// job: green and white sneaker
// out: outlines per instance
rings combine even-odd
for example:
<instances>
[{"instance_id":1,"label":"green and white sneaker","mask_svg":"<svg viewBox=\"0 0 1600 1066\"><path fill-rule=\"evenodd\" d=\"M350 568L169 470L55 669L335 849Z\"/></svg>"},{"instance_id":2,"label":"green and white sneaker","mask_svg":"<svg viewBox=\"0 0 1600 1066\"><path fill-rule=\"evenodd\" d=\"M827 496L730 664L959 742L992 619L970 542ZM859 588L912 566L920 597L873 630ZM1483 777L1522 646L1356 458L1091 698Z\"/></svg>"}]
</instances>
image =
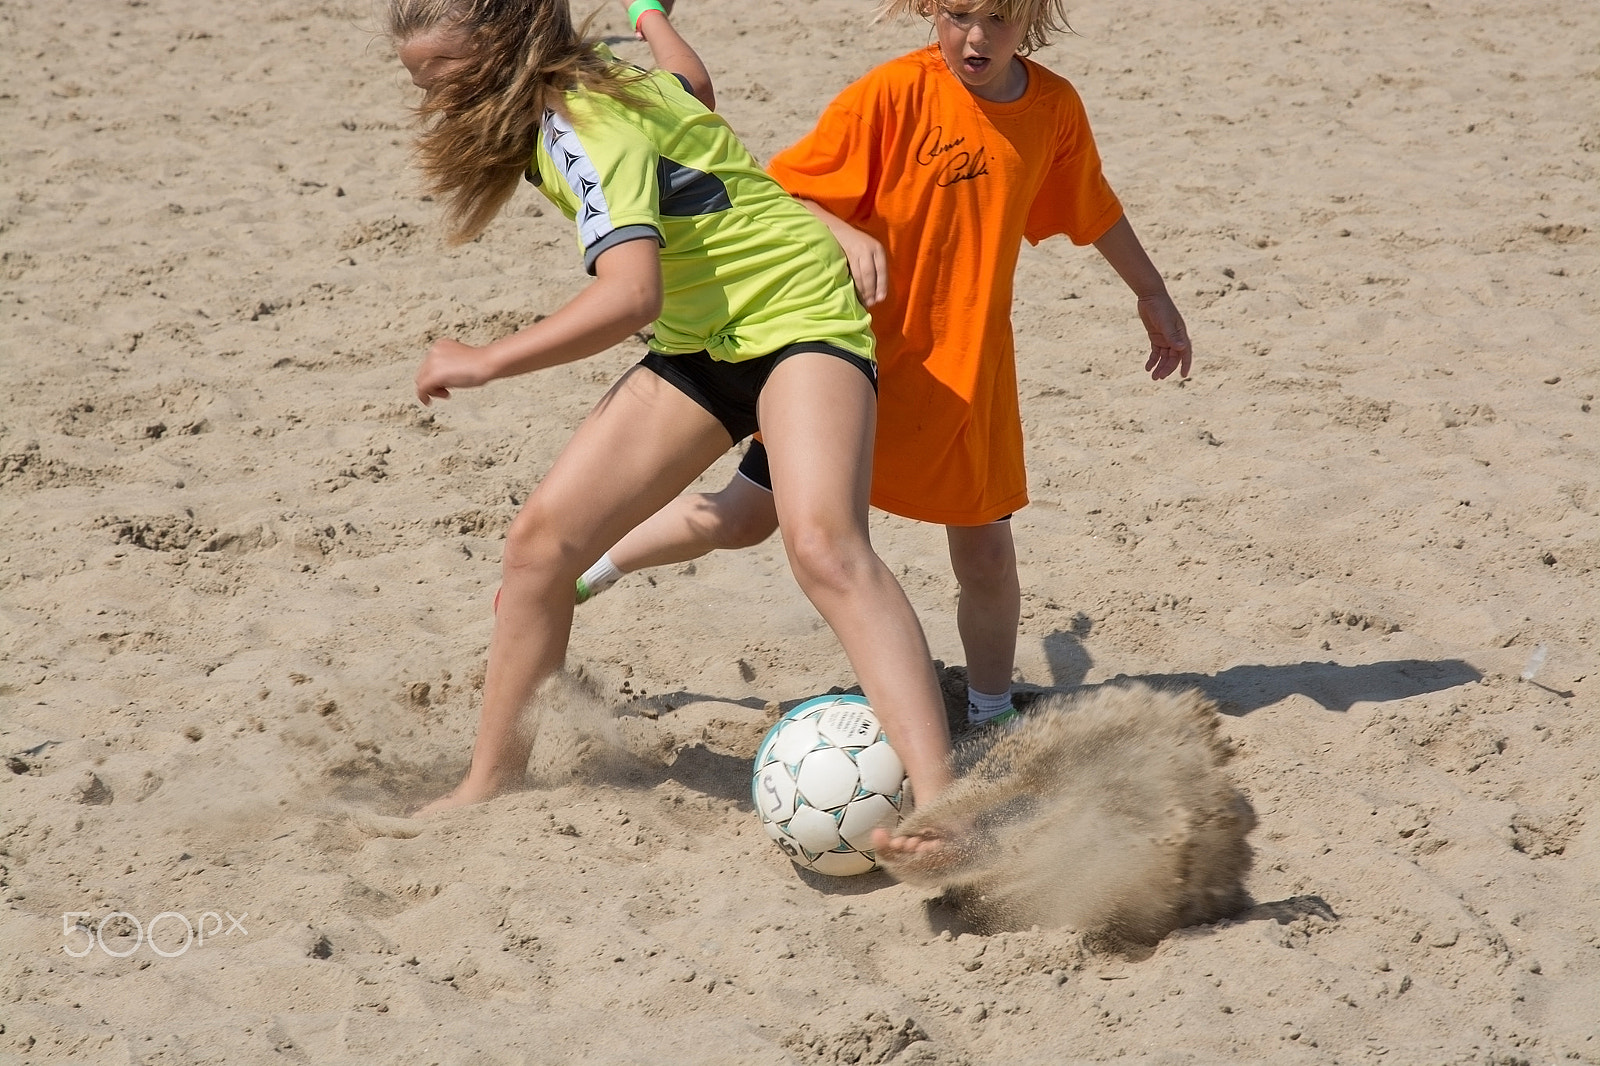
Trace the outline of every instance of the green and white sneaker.
<instances>
[{"instance_id":1,"label":"green and white sneaker","mask_svg":"<svg viewBox=\"0 0 1600 1066\"><path fill-rule=\"evenodd\" d=\"M1002 710L986 717L974 717L972 710L969 707L967 725L969 729L975 729L999 726L1019 719L1020 712L1013 706L1008 706Z\"/></svg>"},{"instance_id":2,"label":"green and white sneaker","mask_svg":"<svg viewBox=\"0 0 1600 1066\"><path fill-rule=\"evenodd\" d=\"M575 580L575 603L582 604L598 595L626 575L614 565L607 552Z\"/></svg>"}]
</instances>

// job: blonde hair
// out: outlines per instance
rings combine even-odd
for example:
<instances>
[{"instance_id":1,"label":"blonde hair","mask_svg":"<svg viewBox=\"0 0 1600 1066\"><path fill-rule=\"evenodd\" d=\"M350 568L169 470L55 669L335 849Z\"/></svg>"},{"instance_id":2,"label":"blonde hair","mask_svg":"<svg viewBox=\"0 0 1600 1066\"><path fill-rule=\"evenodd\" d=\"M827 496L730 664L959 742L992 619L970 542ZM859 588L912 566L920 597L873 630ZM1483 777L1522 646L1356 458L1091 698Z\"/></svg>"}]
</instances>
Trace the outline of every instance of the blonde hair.
<instances>
[{"instance_id":1,"label":"blonde hair","mask_svg":"<svg viewBox=\"0 0 1600 1066\"><path fill-rule=\"evenodd\" d=\"M997 15L1010 24L1026 26L1027 30L1018 53L1026 55L1049 43L1054 35L1063 31L1072 32L1066 16L1066 0L983 0L978 8L989 14ZM939 0L882 0L877 17L880 20L898 17L932 17Z\"/></svg>"},{"instance_id":2,"label":"blonde hair","mask_svg":"<svg viewBox=\"0 0 1600 1066\"><path fill-rule=\"evenodd\" d=\"M631 99L628 90L644 73L609 62L594 50L586 28L574 28L567 0L389 0L388 34L398 44L435 30L457 31L472 50L472 59L433 84L416 110L422 127L414 150L429 191L443 199L450 243L464 243L478 236L510 198L536 149L540 123L547 108L565 115L563 92L577 87L621 99Z\"/></svg>"}]
</instances>

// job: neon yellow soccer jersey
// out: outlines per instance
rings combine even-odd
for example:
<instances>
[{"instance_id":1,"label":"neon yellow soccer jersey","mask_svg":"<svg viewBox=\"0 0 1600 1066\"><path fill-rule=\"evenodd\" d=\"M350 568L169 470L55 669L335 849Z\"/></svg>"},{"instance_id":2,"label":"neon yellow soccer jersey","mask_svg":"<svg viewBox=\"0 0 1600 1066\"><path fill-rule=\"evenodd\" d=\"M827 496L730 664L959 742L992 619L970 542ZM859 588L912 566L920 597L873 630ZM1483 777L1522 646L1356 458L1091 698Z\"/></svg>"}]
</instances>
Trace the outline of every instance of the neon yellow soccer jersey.
<instances>
[{"instance_id":1,"label":"neon yellow soccer jersey","mask_svg":"<svg viewBox=\"0 0 1600 1066\"><path fill-rule=\"evenodd\" d=\"M760 168L724 121L688 94L674 74L655 70L631 87L635 104L576 89L564 97L571 120L547 110L528 178L576 225L588 273L604 251L628 240L655 239L660 245L665 300L652 347L668 355L705 350L715 359L737 363L801 341L825 341L868 358L874 353L870 319L856 298L843 254L827 229Z\"/></svg>"}]
</instances>

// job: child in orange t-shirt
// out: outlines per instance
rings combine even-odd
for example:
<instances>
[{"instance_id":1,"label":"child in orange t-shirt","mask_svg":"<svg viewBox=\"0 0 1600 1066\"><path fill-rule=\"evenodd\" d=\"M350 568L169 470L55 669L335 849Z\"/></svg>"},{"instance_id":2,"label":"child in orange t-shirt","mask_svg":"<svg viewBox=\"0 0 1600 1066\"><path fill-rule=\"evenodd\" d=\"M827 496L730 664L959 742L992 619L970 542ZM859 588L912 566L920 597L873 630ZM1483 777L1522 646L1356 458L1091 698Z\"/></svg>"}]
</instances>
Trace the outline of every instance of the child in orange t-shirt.
<instances>
[{"instance_id":1,"label":"child in orange t-shirt","mask_svg":"<svg viewBox=\"0 0 1600 1066\"><path fill-rule=\"evenodd\" d=\"M1155 380L1190 372L1191 346L1181 317L1106 180L1081 101L1068 81L1024 57L1066 24L1061 0L887 0L885 14L917 13L932 20L938 43L882 65L847 88L829 105L810 134L772 160L768 171L826 223L844 248L859 295L871 311L881 369L871 503L891 513L946 526L952 568L960 589L956 621L967 658L971 725L1012 716L1011 685L1020 610L1020 588L1009 516L1028 502L1010 311L1020 243L1059 234L1095 247L1132 289L1151 345L1145 368ZM759 544L778 524L759 439L722 492L682 496L626 536L578 582L580 603L634 569L692 559L711 550Z\"/></svg>"}]
</instances>

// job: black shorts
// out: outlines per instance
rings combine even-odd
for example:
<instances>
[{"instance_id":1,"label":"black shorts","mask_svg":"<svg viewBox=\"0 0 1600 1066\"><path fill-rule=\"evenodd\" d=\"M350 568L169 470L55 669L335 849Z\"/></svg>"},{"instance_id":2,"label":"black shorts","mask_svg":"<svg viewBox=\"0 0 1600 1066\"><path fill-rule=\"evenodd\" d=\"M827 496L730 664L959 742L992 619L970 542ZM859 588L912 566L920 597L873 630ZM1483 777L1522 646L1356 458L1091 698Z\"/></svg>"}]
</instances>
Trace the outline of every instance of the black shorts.
<instances>
[{"instance_id":1,"label":"black shorts","mask_svg":"<svg viewBox=\"0 0 1600 1066\"><path fill-rule=\"evenodd\" d=\"M638 365L653 372L688 396L722 423L733 441L737 442L757 431L757 398L774 368L790 356L811 352L833 355L859 368L877 392L876 364L871 360L826 342L802 342L786 346L770 354L741 362L716 361L706 351L668 355L651 350Z\"/></svg>"},{"instance_id":2,"label":"black shorts","mask_svg":"<svg viewBox=\"0 0 1600 1066\"><path fill-rule=\"evenodd\" d=\"M748 447L737 470L738 474L769 493L773 491L768 454L761 440L753 439Z\"/></svg>"}]
</instances>

